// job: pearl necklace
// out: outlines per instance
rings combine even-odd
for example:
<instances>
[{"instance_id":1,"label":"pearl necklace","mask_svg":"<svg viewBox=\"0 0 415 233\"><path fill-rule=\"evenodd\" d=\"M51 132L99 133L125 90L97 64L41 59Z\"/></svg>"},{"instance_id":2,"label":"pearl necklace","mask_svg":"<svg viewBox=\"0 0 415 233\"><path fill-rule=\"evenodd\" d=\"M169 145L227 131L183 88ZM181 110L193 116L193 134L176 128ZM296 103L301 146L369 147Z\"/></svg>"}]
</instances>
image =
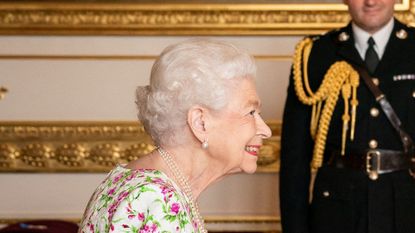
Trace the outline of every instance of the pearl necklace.
<instances>
[{"instance_id":1,"label":"pearl necklace","mask_svg":"<svg viewBox=\"0 0 415 233\"><path fill-rule=\"evenodd\" d=\"M186 178L178 167L177 164L169 153L160 147L157 148L157 149L161 157L167 165L169 169L172 173L176 181L178 181L180 187L183 189L184 193L189 200L190 202L190 208L195 220L200 233L207 233L207 231L204 225L204 221L199 212L199 209L197 204L193 197L191 189L187 178Z\"/></svg>"}]
</instances>

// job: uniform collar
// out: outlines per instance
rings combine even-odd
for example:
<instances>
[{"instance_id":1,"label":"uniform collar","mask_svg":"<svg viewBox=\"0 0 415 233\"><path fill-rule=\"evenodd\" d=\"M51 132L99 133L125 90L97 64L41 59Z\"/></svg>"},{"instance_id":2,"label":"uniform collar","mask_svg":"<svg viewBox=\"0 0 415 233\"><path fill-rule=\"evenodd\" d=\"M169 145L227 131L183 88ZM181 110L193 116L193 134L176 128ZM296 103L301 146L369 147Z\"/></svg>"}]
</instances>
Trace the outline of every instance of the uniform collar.
<instances>
[{"instance_id":1,"label":"uniform collar","mask_svg":"<svg viewBox=\"0 0 415 233\"><path fill-rule=\"evenodd\" d=\"M372 35L365 31L359 27L354 23L352 23L353 36L355 40L355 46L360 55L362 59L364 59L366 50L368 46L367 42L370 36L372 36L375 42L375 46L374 47L380 59L381 59L383 55L388 41L391 33L394 27L394 18L391 18L389 22L382 28L378 31Z\"/></svg>"}]
</instances>

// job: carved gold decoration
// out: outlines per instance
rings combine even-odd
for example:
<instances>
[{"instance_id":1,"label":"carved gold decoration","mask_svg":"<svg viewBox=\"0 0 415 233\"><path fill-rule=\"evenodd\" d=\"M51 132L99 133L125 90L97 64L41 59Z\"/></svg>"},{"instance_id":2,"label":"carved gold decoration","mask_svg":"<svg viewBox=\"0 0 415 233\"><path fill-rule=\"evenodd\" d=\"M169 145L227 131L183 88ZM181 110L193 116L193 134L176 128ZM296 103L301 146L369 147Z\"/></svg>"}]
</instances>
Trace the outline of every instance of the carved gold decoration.
<instances>
[{"instance_id":1,"label":"carved gold decoration","mask_svg":"<svg viewBox=\"0 0 415 233\"><path fill-rule=\"evenodd\" d=\"M17 160L17 156L18 154L16 148L13 147L13 146L6 144L0 144L0 168L10 168L15 166L15 161Z\"/></svg>"},{"instance_id":2,"label":"carved gold decoration","mask_svg":"<svg viewBox=\"0 0 415 233\"><path fill-rule=\"evenodd\" d=\"M55 160L59 163L65 166L70 167L81 167L85 166L85 160L87 156L87 154L86 150L82 145L74 143L69 143L71 144L63 144L63 145L56 148L55 155Z\"/></svg>"},{"instance_id":3,"label":"carved gold decoration","mask_svg":"<svg viewBox=\"0 0 415 233\"><path fill-rule=\"evenodd\" d=\"M61 34L71 35L76 34L99 35L232 35L256 35L317 34L332 28L344 25L348 22L349 18L345 5L340 4L324 3L255 4L225 3L202 3L198 4L186 3L177 4L165 2L158 4L134 3L119 3L108 1L94 3L90 1L64 2L39 1L9 2L0 3L0 34ZM404 22L414 25L415 21L414 0L404 0L396 6L396 16Z\"/></svg>"},{"instance_id":4,"label":"carved gold decoration","mask_svg":"<svg viewBox=\"0 0 415 233\"><path fill-rule=\"evenodd\" d=\"M204 218L206 223L215 223L213 224L220 223L255 223L259 224L268 223L279 224L281 220L279 216L267 215L241 215L243 216L235 215L219 215L209 216L209 215ZM36 220L37 219L17 218L10 219L12 218L8 219L0 219L0 225L3 224L14 224L14 223L27 221ZM60 219L62 220L70 222L74 222L76 223L80 222L80 219L72 218L70 219Z\"/></svg>"},{"instance_id":5,"label":"carved gold decoration","mask_svg":"<svg viewBox=\"0 0 415 233\"><path fill-rule=\"evenodd\" d=\"M21 161L28 166L30 166L34 168L45 168L50 167L49 162L52 156L51 157L52 154L51 149L47 146L43 144L39 143L32 143L25 146L21 149L21 153L19 159Z\"/></svg>"},{"instance_id":6,"label":"carved gold decoration","mask_svg":"<svg viewBox=\"0 0 415 233\"><path fill-rule=\"evenodd\" d=\"M147 154L155 148L150 137L145 132L143 126L135 122L4 122L0 122L0 172L108 172L116 163L126 163ZM267 123L271 129L274 136L264 141L264 145L261 149L258 164L258 172L277 172L279 168L279 147L281 126L280 122L271 121Z\"/></svg>"},{"instance_id":7,"label":"carved gold decoration","mask_svg":"<svg viewBox=\"0 0 415 233\"><path fill-rule=\"evenodd\" d=\"M259 171L266 172L272 172L279 171L279 160L280 144L281 124L280 122L272 121L268 121L267 124L271 129L272 133L272 137L267 140L264 141L263 145L260 149L260 154L257 164L258 162Z\"/></svg>"},{"instance_id":8,"label":"carved gold decoration","mask_svg":"<svg viewBox=\"0 0 415 233\"><path fill-rule=\"evenodd\" d=\"M8 91L8 89L4 88L6 87L0 86L0 100L2 100L5 96Z\"/></svg>"},{"instance_id":9,"label":"carved gold decoration","mask_svg":"<svg viewBox=\"0 0 415 233\"><path fill-rule=\"evenodd\" d=\"M118 145L116 144L105 143L92 148L90 154L89 159L94 163L101 166L108 167L112 167L116 165L116 164L120 159L120 149Z\"/></svg>"},{"instance_id":10,"label":"carved gold decoration","mask_svg":"<svg viewBox=\"0 0 415 233\"><path fill-rule=\"evenodd\" d=\"M139 144L134 144L125 150L123 158L127 161L132 161L137 159L149 153L157 147L154 146L149 144L143 143L137 143Z\"/></svg>"}]
</instances>

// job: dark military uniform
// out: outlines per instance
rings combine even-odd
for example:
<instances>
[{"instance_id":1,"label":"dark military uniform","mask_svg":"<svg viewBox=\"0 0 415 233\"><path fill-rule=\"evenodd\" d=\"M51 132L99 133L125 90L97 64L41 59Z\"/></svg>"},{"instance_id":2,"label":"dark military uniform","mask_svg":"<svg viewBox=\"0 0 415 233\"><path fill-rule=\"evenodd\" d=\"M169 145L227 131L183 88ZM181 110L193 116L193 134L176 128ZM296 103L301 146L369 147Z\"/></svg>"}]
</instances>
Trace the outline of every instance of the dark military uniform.
<instances>
[{"instance_id":1,"label":"dark military uniform","mask_svg":"<svg viewBox=\"0 0 415 233\"><path fill-rule=\"evenodd\" d=\"M323 166L318 170L314 184L311 204L309 204L310 164L314 143L309 132L311 112L311 107L300 102L294 91L293 78L291 74L283 120L281 155L280 184L280 201L283 233L411 233L415 232L415 180L406 169L380 175L377 180L371 180L365 171L347 167L341 168L327 165L330 156L326 152ZM415 30L395 20L393 29L383 55L373 75L377 80L378 86L384 93L402 122L403 128L415 140ZM357 109L355 133L353 142L348 138L346 144L346 159L352 151L362 151L372 148L402 150L402 143L400 137L387 118L364 82L361 78L357 92L359 104ZM355 48L351 24L349 26L328 33L315 39L309 59L308 68L310 85L315 92L319 87L326 72L334 62L344 60L351 64L365 65ZM340 150L342 138L342 116L344 109L342 98L340 97L333 113L326 143L326 151Z\"/></svg>"}]
</instances>

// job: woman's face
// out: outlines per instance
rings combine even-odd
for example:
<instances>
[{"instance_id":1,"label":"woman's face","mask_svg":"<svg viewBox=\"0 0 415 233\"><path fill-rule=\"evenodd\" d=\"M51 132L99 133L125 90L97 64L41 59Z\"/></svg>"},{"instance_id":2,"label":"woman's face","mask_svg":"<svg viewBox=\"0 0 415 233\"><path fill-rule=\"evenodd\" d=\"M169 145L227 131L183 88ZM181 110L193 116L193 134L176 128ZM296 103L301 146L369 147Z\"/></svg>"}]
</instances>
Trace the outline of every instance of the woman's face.
<instances>
[{"instance_id":1,"label":"woman's face","mask_svg":"<svg viewBox=\"0 0 415 233\"><path fill-rule=\"evenodd\" d=\"M258 158L259 152L263 139L271 136L271 130L265 123L260 115L260 101L256 91L255 83L252 78L245 78L233 89L233 93L230 97L230 101L223 111L221 111L213 116L213 129L209 135L209 151L215 159L220 160L221 164L225 165L225 172L229 173L233 173L242 171L248 173L254 173L257 167L256 163Z\"/></svg>"}]
</instances>

